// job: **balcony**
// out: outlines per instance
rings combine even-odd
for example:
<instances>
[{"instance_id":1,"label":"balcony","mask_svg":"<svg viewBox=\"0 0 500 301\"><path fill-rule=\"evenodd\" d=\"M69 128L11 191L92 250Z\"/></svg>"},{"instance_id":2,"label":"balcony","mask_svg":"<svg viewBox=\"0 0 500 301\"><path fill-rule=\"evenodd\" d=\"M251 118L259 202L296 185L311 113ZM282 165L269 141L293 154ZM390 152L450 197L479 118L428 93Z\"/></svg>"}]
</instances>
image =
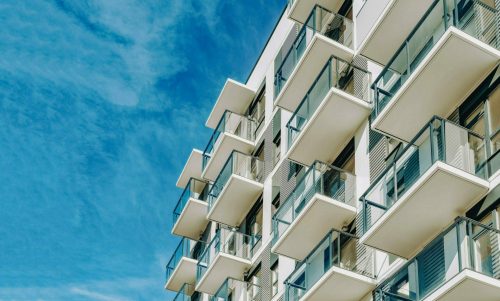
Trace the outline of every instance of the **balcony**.
<instances>
[{"instance_id":1,"label":"balcony","mask_svg":"<svg viewBox=\"0 0 500 301\"><path fill-rule=\"evenodd\" d=\"M179 188L185 188L188 184L191 178L201 178L202 172L202 164L203 152L197 149L193 149L180 175L177 181L176 186Z\"/></svg>"},{"instance_id":2,"label":"balcony","mask_svg":"<svg viewBox=\"0 0 500 301\"><path fill-rule=\"evenodd\" d=\"M198 261L196 275L196 290L202 292L214 295L228 277L234 279L243 280L244 274L251 266L251 259L255 251L257 251L261 243L260 238L247 235L237 231L224 228L219 228L214 237Z\"/></svg>"},{"instance_id":3,"label":"balcony","mask_svg":"<svg viewBox=\"0 0 500 301\"><path fill-rule=\"evenodd\" d=\"M350 140L363 121L367 120L372 110L370 85L371 81L371 73L346 62L336 57L331 57L323 68L287 124L288 132L288 149L287 158L310 166L315 159L327 162L336 157ZM310 145L316 145L320 147L311 148Z\"/></svg>"},{"instance_id":4,"label":"balcony","mask_svg":"<svg viewBox=\"0 0 500 301\"><path fill-rule=\"evenodd\" d=\"M214 181L220 172L233 149L243 153L249 153L254 149L255 136L255 132L257 128L257 123L249 117L243 116L229 111L225 111L210 139L203 153L202 164L202 178Z\"/></svg>"},{"instance_id":5,"label":"balcony","mask_svg":"<svg viewBox=\"0 0 500 301\"><path fill-rule=\"evenodd\" d=\"M287 7L288 5L288 17L298 22L303 24L307 22L310 13L313 8L318 5L330 11L337 11L344 2L341 0L288 0Z\"/></svg>"},{"instance_id":6,"label":"balcony","mask_svg":"<svg viewBox=\"0 0 500 301\"><path fill-rule=\"evenodd\" d=\"M207 127L215 129L223 116L224 112L227 110L241 115L245 113L249 105L255 96L255 92L245 85L241 83L235 81L231 79L228 79L225 84L207 120L206 125Z\"/></svg>"},{"instance_id":7,"label":"balcony","mask_svg":"<svg viewBox=\"0 0 500 301\"><path fill-rule=\"evenodd\" d=\"M228 278L211 298L210 301L231 301L235 300L242 301L262 301L262 292L260 286L247 282L245 282L230 278Z\"/></svg>"},{"instance_id":8,"label":"balcony","mask_svg":"<svg viewBox=\"0 0 500 301\"><path fill-rule=\"evenodd\" d=\"M376 277L378 276L380 267L388 265L383 262L379 264L378 260L385 257L376 255L375 249L359 244L358 239L351 234L336 230L332 230L326 236L298 267L291 274L285 282L286 287L285 296L285 301L322 301L326 300L335 301L358 301L373 290L377 285Z\"/></svg>"},{"instance_id":9,"label":"balcony","mask_svg":"<svg viewBox=\"0 0 500 301\"><path fill-rule=\"evenodd\" d=\"M458 218L454 224L442 233L421 252L404 267L380 285L375 294L380 301L458 301L495 301L500 299L500 271L498 267L500 260L500 251L498 243L499 230L466 218Z\"/></svg>"},{"instance_id":10,"label":"balcony","mask_svg":"<svg viewBox=\"0 0 500 301\"><path fill-rule=\"evenodd\" d=\"M326 9L319 6L315 6L304 24L292 46L284 57L280 65L276 69L274 84L275 98L275 104L289 111L294 111L307 90L313 83L315 76L320 73L326 61L333 55L347 61L351 61L354 54L353 49L353 25L352 21L340 15L331 12Z\"/></svg>"},{"instance_id":11,"label":"balcony","mask_svg":"<svg viewBox=\"0 0 500 301\"><path fill-rule=\"evenodd\" d=\"M235 227L239 226L263 190L264 162L257 158L252 156L233 151L224 166L221 172L211 187L208 197L208 213L207 218L227 225Z\"/></svg>"},{"instance_id":12,"label":"balcony","mask_svg":"<svg viewBox=\"0 0 500 301\"><path fill-rule=\"evenodd\" d=\"M448 116L463 100L498 64L500 57L498 33L499 29L497 21L499 17L498 9L493 8L478 0L461 1L445 0L436 0L419 23L375 81L373 85L375 92L375 105L373 127L380 131L407 141L434 115Z\"/></svg>"},{"instance_id":13,"label":"balcony","mask_svg":"<svg viewBox=\"0 0 500 301\"><path fill-rule=\"evenodd\" d=\"M357 16L357 36L358 42L362 42L359 48L362 55L372 60L384 65L390 60L392 55L397 51L401 44L408 36L431 5L436 0L421 0L417 1L397 0L381 0L377 1L366 1Z\"/></svg>"},{"instance_id":14,"label":"balcony","mask_svg":"<svg viewBox=\"0 0 500 301\"><path fill-rule=\"evenodd\" d=\"M172 234L185 237L196 240L199 239L200 235L204 230L209 222L206 217L206 213L208 209L207 199L210 188L210 184L207 182L191 178L178 201L173 213L173 223Z\"/></svg>"},{"instance_id":15,"label":"balcony","mask_svg":"<svg viewBox=\"0 0 500 301\"><path fill-rule=\"evenodd\" d=\"M457 214L463 214L488 192L489 187L487 169L483 168L487 156L484 138L464 128L435 116L403 150L396 150L397 155L382 174L370 187L361 198L363 205L363 230L362 243L369 245L409 259L428 242L442 231Z\"/></svg>"},{"instance_id":16,"label":"balcony","mask_svg":"<svg viewBox=\"0 0 500 301\"><path fill-rule=\"evenodd\" d=\"M349 224L356 217L355 180L355 176L347 172L321 162L316 161L307 171L290 195L280 207L273 217L273 241L272 252L293 258L299 261L303 260L324 236L333 228L341 228Z\"/></svg>"},{"instance_id":17,"label":"balcony","mask_svg":"<svg viewBox=\"0 0 500 301\"><path fill-rule=\"evenodd\" d=\"M204 244L201 242L195 243L197 242L184 238L183 238L175 250L166 267L166 282L165 289L173 291L179 291L185 283L194 284L196 279L196 272L198 259L200 252Z\"/></svg>"}]
</instances>

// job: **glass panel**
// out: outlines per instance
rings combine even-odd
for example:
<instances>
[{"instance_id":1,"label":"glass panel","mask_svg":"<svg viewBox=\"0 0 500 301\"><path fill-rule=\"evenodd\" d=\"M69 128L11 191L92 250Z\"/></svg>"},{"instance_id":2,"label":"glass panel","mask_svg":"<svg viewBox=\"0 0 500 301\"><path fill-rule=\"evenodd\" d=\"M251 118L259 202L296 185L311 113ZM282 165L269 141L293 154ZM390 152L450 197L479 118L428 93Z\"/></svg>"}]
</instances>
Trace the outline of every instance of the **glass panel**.
<instances>
[{"instance_id":1,"label":"glass panel","mask_svg":"<svg viewBox=\"0 0 500 301\"><path fill-rule=\"evenodd\" d=\"M232 278L227 278L223 284L211 298L210 301L229 301L233 300L244 301L262 301L260 285L253 283L240 281Z\"/></svg>"},{"instance_id":2,"label":"glass panel","mask_svg":"<svg viewBox=\"0 0 500 301\"><path fill-rule=\"evenodd\" d=\"M182 238L180 242L173 253L166 267L166 281L168 282L173 273L177 267L180 261L183 257L192 258L193 258L191 251L191 243L192 241L186 238Z\"/></svg>"},{"instance_id":3,"label":"glass panel","mask_svg":"<svg viewBox=\"0 0 500 301\"><path fill-rule=\"evenodd\" d=\"M194 286L187 283L185 283L178 292L174 298L173 301L195 301L190 297L193 295L194 291Z\"/></svg>"},{"instance_id":4,"label":"glass panel","mask_svg":"<svg viewBox=\"0 0 500 301\"><path fill-rule=\"evenodd\" d=\"M278 240L302 211L309 201L311 201L316 193L322 194L335 200L341 202L348 204L352 206L356 206L355 191L355 176L345 171L321 162L316 161L308 170L296 186L291 194L279 208L273 218L273 245Z\"/></svg>"},{"instance_id":5,"label":"glass panel","mask_svg":"<svg viewBox=\"0 0 500 301\"><path fill-rule=\"evenodd\" d=\"M185 207L189 199L192 198L196 199L200 201L207 201L208 195L208 191L210 190L210 186L208 182L195 179L191 178L185 188L174 209L173 214L173 224L175 225L177 221Z\"/></svg>"},{"instance_id":6,"label":"glass panel","mask_svg":"<svg viewBox=\"0 0 500 301\"><path fill-rule=\"evenodd\" d=\"M333 13L316 4L293 44L284 57L281 65L276 68L274 88L276 98L279 94L295 68L313 38L315 33L321 34L347 47L352 48L353 24L351 20L338 14Z\"/></svg>"}]
</instances>

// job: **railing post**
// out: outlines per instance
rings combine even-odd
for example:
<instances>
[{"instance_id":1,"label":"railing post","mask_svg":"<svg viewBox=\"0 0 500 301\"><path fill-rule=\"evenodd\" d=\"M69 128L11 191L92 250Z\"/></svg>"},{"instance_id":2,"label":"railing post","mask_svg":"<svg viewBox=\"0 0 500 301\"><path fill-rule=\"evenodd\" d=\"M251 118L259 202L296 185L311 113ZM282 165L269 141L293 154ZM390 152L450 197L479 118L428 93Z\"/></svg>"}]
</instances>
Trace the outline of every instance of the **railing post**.
<instances>
[{"instance_id":1,"label":"railing post","mask_svg":"<svg viewBox=\"0 0 500 301\"><path fill-rule=\"evenodd\" d=\"M446 122L443 118L441 121L440 119L441 127L441 137L440 137L442 145L442 156L441 160L446 163L447 158L446 157ZM438 142L439 144L439 141ZM439 145L438 146L439 148Z\"/></svg>"},{"instance_id":2,"label":"railing post","mask_svg":"<svg viewBox=\"0 0 500 301\"><path fill-rule=\"evenodd\" d=\"M443 11L444 27L445 32L447 30L449 26L448 13L447 2L446 0L442 0L443 6ZM453 21L454 23L454 19L453 17Z\"/></svg>"}]
</instances>

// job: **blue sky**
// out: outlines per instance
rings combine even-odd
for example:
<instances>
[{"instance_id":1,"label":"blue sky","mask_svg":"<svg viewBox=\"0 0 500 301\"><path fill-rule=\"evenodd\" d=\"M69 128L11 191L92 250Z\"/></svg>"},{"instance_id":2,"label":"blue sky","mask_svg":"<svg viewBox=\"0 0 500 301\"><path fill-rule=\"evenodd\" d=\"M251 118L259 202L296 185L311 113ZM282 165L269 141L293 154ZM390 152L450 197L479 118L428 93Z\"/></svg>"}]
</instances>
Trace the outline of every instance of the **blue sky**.
<instances>
[{"instance_id":1,"label":"blue sky","mask_svg":"<svg viewBox=\"0 0 500 301\"><path fill-rule=\"evenodd\" d=\"M168 300L173 296L163 291L164 267L179 239L170 236L171 213L181 191L175 188L175 181L192 147L203 148L211 132L203 126L210 110L227 77L245 80L284 6L284 0L72 0L40 0L30 1L2 0L0 7L0 161L0 300Z\"/></svg>"}]
</instances>

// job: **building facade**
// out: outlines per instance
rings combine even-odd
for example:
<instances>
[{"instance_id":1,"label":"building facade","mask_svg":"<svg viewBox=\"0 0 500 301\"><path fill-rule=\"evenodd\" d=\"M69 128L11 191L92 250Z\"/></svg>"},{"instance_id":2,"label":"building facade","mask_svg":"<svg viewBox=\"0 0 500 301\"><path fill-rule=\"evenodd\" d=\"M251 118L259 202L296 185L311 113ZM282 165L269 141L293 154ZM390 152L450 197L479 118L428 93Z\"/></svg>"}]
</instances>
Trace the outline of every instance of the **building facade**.
<instances>
[{"instance_id":1,"label":"building facade","mask_svg":"<svg viewBox=\"0 0 500 301\"><path fill-rule=\"evenodd\" d=\"M206 122L213 131L204 150L193 150L176 184L183 189L173 213L173 234L182 238L166 267L166 289L178 292L174 300L261 301L277 300L390 301L500 301L500 93L498 89L500 52L500 0L290 0L246 82L227 80Z\"/></svg>"}]
</instances>

